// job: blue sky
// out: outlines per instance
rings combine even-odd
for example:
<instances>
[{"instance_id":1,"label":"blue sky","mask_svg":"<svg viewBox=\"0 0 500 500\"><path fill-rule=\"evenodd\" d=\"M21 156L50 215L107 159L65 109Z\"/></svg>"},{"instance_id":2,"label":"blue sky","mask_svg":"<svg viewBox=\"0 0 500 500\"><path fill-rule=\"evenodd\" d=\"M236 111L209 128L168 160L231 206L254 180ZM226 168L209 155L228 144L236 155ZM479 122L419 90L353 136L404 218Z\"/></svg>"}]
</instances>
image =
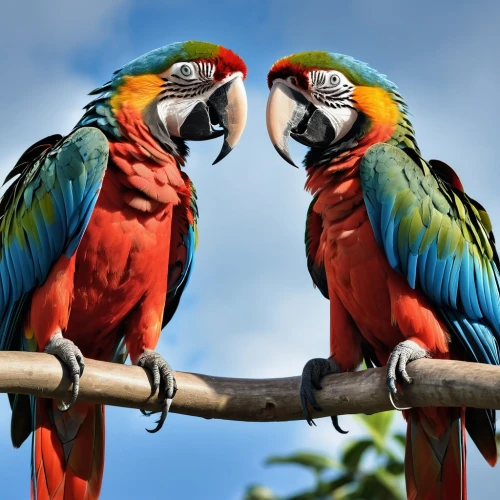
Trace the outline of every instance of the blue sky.
<instances>
[{"instance_id":1,"label":"blue sky","mask_svg":"<svg viewBox=\"0 0 500 500\"><path fill-rule=\"evenodd\" d=\"M223 44L239 53L248 64L249 121L237 150L216 167L209 166L220 148L218 141L193 144L187 170L198 189L200 214L200 244L193 278L174 320L162 334L159 349L176 369L228 376L253 377L297 375L309 358L328 355L328 304L312 285L304 262L303 229L309 196L303 192L304 171L291 168L276 155L265 131L266 73L275 60L290 53L312 49L346 53L369 63L396 83L407 100L424 157L441 159L454 166L469 193L487 206L496 228L500 226L500 204L497 193L499 160L496 148L500 102L499 83L500 3L492 1L461 2L441 1L402 2L394 0L335 2L330 0L302 1L219 1L88 0L84 2L5 0L0 18L0 59L3 63L0 84L1 151L0 178L4 176L27 146L48 134L68 132L77 120L92 88L106 81L113 70L146 51L178 40L197 39ZM151 436L143 430L152 423L133 410L107 408L106 462L102 498L129 499L147 495L151 498L239 500L247 484L261 481L283 494L305 485L311 479L305 473L284 469L265 469L261 463L270 454L309 449L335 454L348 438L361 432L349 417L341 417L342 427L352 429L347 439L336 434L324 418L312 429L305 423L255 424L204 420L172 414L162 432ZM12 499L27 498L29 489L29 446L13 451L9 436L9 414L6 397L0 399L0 497ZM472 498L496 493L500 485L500 471L491 469L469 445L469 491ZM305 150L294 145L293 156L299 161Z\"/></svg>"}]
</instances>

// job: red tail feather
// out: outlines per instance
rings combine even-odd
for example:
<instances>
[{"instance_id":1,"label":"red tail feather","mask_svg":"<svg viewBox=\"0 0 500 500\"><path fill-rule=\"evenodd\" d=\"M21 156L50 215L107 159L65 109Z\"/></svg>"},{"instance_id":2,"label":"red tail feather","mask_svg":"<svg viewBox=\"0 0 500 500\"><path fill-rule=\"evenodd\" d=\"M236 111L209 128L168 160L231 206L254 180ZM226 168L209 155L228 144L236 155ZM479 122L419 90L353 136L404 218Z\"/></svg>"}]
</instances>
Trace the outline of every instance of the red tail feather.
<instances>
[{"instance_id":1,"label":"red tail feather","mask_svg":"<svg viewBox=\"0 0 500 500\"><path fill-rule=\"evenodd\" d=\"M409 500L466 500L466 481L465 410L451 409L430 409L421 410L410 410L408 418L408 423L405 465L407 496Z\"/></svg>"},{"instance_id":2,"label":"red tail feather","mask_svg":"<svg viewBox=\"0 0 500 500\"><path fill-rule=\"evenodd\" d=\"M32 499L41 500L61 500L72 499L91 500L98 499L101 487L104 461L104 407L98 405L76 404L67 412L61 413L52 401L39 399L36 402L36 422L34 460L34 471L36 482L32 476Z\"/></svg>"}]
</instances>

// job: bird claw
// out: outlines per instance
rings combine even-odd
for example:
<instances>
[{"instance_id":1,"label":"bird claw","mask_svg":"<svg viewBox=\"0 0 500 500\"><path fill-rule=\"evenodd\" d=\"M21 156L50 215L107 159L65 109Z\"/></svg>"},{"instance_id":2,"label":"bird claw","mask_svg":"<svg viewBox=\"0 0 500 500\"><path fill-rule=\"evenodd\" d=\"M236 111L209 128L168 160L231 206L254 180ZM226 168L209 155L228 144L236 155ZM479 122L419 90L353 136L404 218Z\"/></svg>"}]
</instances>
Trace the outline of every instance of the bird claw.
<instances>
[{"instance_id":1,"label":"bird claw","mask_svg":"<svg viewBox=\"0 0 500 500\"><path fill-rule=\"evenodd\" d=\"M162 406L160 417L156 423L158 425L153 429L145 429L151 433L156 433L162 428L167 416L174 396L177 390L177 385L170 365L166 362L162 356L154 351L146 349L140 356L136 364L151 371L153 378L151 397L159 390L161 381L163 381L165 386L164 399L161 404ZM146 416L150 416L157 412L141 410L141 413Z\"/></svg>"},{"instance_id":2,"label":"bird claw","mask_svg":"<svg viewBox=\"0 0 500 500\"><path fill-rule=\"evenodd\" d=\"M338 416L334 415L336 416L331 416L332 423L336 431L342 434L348 434L348 431L343 430L340 426L338 422Z\"/></svg>"},{"instance_id":3,"label":"bird claw","mask_svg":"<svg viewBox=\"0 0 500 500\"><path fill-rule=\"evenodd\" d=\"M406 370L407 364L415 360L427 357L427 352L416 343L410 340L406 340L406 341L399 343L392 352L388 360L387 367L387 385L390 392L391 393L396 396L398 392L396 385L397 374L398 376L399 374L406 383L411 384L412 380L409 376Z\"/></svg>"},{"instance_id":4,"label":"bird claw","mask_svg":"<svg viewBox=\"0 0 500 500\"><path fill-rule=\"evenodd\" d=\"M61 400L58 404L59 411L66 411L70 409L76 401L79 393L79 382L84 370L84 359L80 350L71 340L64 338L60 332L57 332L50 340L44 350L45 353L54 355L60 359L69 371L73 386L72 391L72 398L68 404Z\"/></svg>"},{"instance_id":5,"label":"bird claw","mask_svg":"<svg viewBox=\"0 0 500 500\"><path fill-rule=\"evenodd\" d=\"M300 397L302 410L307 423L311 426L316 425L310 414L308 407L308 403L317 411L323 411L317 402L314 392L314 390L321 390L322 388L320 381L325 376L329 374L339 373L340 369L333 359L316 358L307 362L303 370L300 388ZM332 416L332 423L335 429L341 433L348 433L340 428L338 424L338 416Z\"/></svg>"}]
</instances>

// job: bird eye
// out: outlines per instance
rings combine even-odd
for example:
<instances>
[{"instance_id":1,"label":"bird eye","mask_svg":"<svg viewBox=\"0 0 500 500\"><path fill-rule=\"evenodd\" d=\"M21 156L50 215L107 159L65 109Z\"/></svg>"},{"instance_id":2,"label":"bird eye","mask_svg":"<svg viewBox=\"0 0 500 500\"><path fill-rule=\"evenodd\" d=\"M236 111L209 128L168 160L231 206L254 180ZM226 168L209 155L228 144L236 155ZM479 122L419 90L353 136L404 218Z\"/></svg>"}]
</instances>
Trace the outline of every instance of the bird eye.
<instances>
[{"instance_id":1,"label":"bird eye","mask_svg":"<svg viewBox=\"0 0 500 500\"><path fill-rule=\"evenodd\" d=\"M180 71L183 76L188 77L192 75L192 69L186 64L181 66Z\"/></svg>"},{"instance_id":2,"label":"bird eye","mask_svg":"<svg viewBox=\"0 0 500 500\"><path fill-rule=\"evenodd\" d=\"M341 80L339 76L340 75L334 74L330 77L330 84L334 87L335 87L339 85Z\"/></svg>"}]
</instances>

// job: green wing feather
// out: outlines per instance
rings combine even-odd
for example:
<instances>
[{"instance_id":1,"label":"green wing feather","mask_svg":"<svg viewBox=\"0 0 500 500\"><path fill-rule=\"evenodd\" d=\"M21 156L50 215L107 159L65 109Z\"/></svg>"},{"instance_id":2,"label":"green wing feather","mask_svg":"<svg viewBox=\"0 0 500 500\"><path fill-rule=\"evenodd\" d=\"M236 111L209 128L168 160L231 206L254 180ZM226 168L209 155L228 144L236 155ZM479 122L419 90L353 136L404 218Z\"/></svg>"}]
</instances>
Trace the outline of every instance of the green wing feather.
<instances>
[{"instance_id":1,"label":"green wing feather","mask_svg":"<svg viewBox=\"0 0 500 500\"><path fill-rule=\"evenodd\" d=\"M378 144L369 149L363 159L360 172L365 200L374 232L392 267L406 276L412 288L419 286L436 304L445 306L464 314L471 320L485 320L500 336L500 307L498 261L490 220L484 208L464 192L452 186L436 173L432 167L422 160L418 163L400 149L384 144Z\"/></svg>"},{"instance_id":2,"label":"green wing feather","mask_svg":"<svg viewBox=\"0 0 500 500\"><path fill-rule=\"evenodd\" d=\"M94 208L107 164L108 154L108 140L97 128L79 128L64 139L59 136L53 136L36 144L25 153L9 175L8 179L18 176L9 187L0 201L0 350L29 348L22 344L24 336L16 334L20 317L32 290L44 282L52 266L63 253L69 257L75 252Z\"/></svg>"},{"instance_id":3,"label":"green wing feather","mask_svg":"<svg viewBox=\"0 0 500 500\"><path fill-rule=\"evenodd\" d=\"M75 251L84 232L96 202L107 164L108 154L108 140L97 128L79 128L67 137L51 136L35 144L27 150L7 177L6 181L14 179L0 201L0 350L37 350L35 337L28 339L23 333L21 324L33 290L44 282L51 268L61 255L71 256ZM34 397L8 394L13 413L11 432L13 445L19 447L32 431Z\"/></svg>"},{"instance_id":4,"label":"green wing feather","mask_svg":"<svg viewBox=\"0 0 500 500\"><path fill-rule=\"evenodd\" d=\"M392 268L405 275L411 287L421 289L434 303L437 311L447 324L450 332L461 344L472 360L495 365L500 365L499 347L500 337L500 286L499 263L489 216L480 204L466 195L457 176L447 165L435 161L431 164L424 161L416 151L404 150L385 144L371 146L363 158L360 171L365 203L374 233ZM495 448L495 412L491 410L472 410L467 414L474 415L466 426L485 458L490 459Z\"/></svg>"}]
</instances>

